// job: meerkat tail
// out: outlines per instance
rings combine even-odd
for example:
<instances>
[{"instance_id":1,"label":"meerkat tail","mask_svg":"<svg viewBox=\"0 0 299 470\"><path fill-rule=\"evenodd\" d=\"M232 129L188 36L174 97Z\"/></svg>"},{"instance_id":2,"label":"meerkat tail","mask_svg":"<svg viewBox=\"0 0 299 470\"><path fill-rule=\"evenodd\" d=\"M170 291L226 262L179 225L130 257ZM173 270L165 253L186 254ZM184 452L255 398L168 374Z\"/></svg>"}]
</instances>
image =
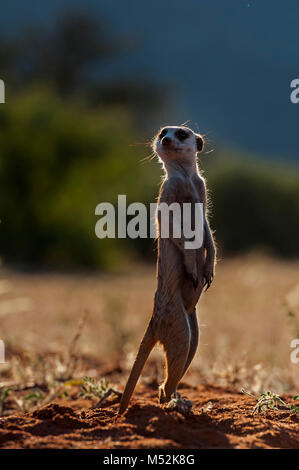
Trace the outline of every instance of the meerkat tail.
<instances>
[{"instance_id":1,"label":"meerkat tail","mask_svg":"<svg viewBox=\"0 0 299 470\"><path fill-rule=\"evenodd\" d=\"M129 377L124 391L122 396L118 413L119 415L123 414L126 410L128 406L129 402L146 361L150 353L155 345L157 341L149 327L146 332L140 344L138 352L135 360Z\"/></svg>"}]
</instances>

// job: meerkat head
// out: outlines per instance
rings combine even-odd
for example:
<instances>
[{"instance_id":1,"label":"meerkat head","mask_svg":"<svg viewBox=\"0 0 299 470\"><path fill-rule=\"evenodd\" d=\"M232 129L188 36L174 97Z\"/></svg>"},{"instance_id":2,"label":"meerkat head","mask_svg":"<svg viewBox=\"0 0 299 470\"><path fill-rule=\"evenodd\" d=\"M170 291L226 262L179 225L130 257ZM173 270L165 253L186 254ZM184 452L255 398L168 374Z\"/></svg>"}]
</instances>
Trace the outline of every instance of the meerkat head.
<instances>
[{"instance_id":1,"label":"meerkat head","mask_svg":"<svg viewBox=\"0 0 299 470\"><path fill-rule=\"evenodd\" d=\"M172 161L194 161L196 158L196 154L202 151L204 146L204 141L202 136L193 132L191 129L183 126L166 126L168 127L163 127L153 140L153 149L164 163Z\"/></svg>"}]
</instances>

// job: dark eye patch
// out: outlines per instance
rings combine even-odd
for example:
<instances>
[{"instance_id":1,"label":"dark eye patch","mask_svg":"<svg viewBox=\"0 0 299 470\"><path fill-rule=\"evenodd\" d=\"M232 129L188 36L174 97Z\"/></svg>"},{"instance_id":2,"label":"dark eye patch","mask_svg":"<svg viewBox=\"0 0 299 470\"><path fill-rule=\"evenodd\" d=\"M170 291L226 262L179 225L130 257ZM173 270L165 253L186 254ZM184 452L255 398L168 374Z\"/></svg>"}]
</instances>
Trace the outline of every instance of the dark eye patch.
<instances>
[{"instance_id":1,"label":"dark eye patch","mask_svg":"<svg viewBox=\"0 0 299 470\"><path fill-rule=\"evenodd\" d=\"M181 141L182 141L188 138L189 137L189 133L186 131L182 129L180 129L175 132L176 137Z\"/></svg>"},{"instance_id":2,"label":"dark eye patch","mask_svg":"<svg viewBox=\"0 0 299 470\"><path fill-rule=\"evenodd\" d=\"M167 134L168 130L169 129L163 129L160 134L159 137L160 140Z\"/></svg>"}]
</instances>

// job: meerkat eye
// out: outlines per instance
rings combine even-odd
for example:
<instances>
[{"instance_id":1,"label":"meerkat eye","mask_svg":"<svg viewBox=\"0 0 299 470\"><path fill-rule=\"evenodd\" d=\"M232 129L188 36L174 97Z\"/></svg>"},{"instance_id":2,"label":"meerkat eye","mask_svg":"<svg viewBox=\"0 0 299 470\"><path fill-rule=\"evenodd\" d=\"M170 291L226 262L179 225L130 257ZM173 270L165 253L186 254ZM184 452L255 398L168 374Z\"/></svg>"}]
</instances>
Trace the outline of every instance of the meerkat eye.
<instances>
[{"instance_id":1,"label":"meerkat eye","mask_svg":"<svg viewBox=\"0 0 299 470\"><path fill-rule=\"evenodd\" d=\"M159 138L160 140L167 134L168 130L167 129L163 129L159 135Z\"/></svg>"},{"instance_id":2,"label":"meerkat eye","mask_svg":"<svg viewBox=\"0 0 299 470\"><path fill-rule=\"evenodd\" d=\"M189 133L186 131L182 129L179 129L175 134L178 139L182 141L188 138L189 137Z\"/></svg>"}]
</instances>

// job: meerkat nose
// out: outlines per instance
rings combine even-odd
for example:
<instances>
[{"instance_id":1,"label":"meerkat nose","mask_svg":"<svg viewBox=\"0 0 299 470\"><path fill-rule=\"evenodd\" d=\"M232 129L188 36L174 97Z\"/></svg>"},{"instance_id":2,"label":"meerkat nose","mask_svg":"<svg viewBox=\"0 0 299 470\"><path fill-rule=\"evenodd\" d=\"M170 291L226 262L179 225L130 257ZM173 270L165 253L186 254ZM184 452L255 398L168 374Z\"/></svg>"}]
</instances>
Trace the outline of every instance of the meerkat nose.
<instances>
[{"instance_id":1,"label":"meerkat nose","mask_svg":"<svg viewBox=\"0 0 299 470\"><path fill-rule=\"evenodd\" d=\"M171 139L168 137L164 137L161 142L163 146L167 146L171 143Z\"/></svg>"}]
</instances>

